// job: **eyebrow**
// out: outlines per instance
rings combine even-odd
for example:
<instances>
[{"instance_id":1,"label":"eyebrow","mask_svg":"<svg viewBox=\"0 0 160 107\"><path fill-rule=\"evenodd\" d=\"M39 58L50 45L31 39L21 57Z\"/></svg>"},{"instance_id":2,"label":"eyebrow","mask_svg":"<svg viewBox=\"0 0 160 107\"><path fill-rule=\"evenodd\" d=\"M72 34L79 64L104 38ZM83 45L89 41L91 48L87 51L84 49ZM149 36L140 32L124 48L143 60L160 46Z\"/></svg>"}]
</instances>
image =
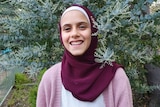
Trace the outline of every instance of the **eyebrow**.
<instances>
[{"instance_id":1,"label":"eyebrow","mask_svg":"<svg viewBox=\"0 0 160 107\"><path fill-rule=\"evenodd\" d=\"M76 23L78 25L84 24L87 25L91 25L88 23L89 22L84 21ZM70 26L72 24L67 24L67 23L63 25L60 27Z\"/></svg>"}]
</instances>

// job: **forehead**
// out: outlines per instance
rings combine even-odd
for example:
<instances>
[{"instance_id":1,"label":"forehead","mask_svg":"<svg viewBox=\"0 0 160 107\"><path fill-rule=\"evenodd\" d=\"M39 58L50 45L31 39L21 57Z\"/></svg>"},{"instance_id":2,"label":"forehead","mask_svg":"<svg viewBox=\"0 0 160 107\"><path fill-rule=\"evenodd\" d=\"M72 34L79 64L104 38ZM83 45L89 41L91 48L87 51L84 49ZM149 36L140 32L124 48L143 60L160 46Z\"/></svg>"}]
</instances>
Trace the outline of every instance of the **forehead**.
<instances>
[{"instance_id":1,"label":"forehead","mask_svg":"<svg viewBox=\"0 0 160 107\"><path fill-rule=\"evenodd\" d=\"M90 23L87 18L81 11L76 10L72 10L67 12L61 17L61 25L63 25L67 23L81 22L83 22Z\"/></svg>"}]
</instances>

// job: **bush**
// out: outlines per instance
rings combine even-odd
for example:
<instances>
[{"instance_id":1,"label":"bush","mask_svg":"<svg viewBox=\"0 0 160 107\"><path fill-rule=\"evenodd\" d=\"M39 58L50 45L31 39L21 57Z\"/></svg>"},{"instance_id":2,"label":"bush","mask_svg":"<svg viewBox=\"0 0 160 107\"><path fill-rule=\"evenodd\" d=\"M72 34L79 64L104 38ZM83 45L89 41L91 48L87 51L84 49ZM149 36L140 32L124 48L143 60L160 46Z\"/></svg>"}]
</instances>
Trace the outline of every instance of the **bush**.
<instances>
[{"instance_id":1,"label":"bush","mask_svg":"<svg viewBox=\"0 0 160 107\"><path fill-rule=\"evenodd\" d=\"M27 76L26 74L20 73L16 73L15 76L15 85L21 85L26 83L30 83L31 81Z\"/></svg>"},{"instance_id":2,"label":"bush","mask_svg":"<svg viewBox=\"0 0 160 107\"><path fill-rule=\"evenodd\" d=\"M35 86L30 90L29 99L29 100L31 107L36 107L36 103L37 93L39 82L40 82L43 75L46 70L47 69L44 69L40 71L38 76L37 77L36 83L37 82Z\"/></svg>"},{"instance_id":3,"label":"bush","mask_svg":"<svg viewBox=\"0 0 160 107\"><path fill-rule=\"evenodd\" d=\"M9 48L13 51L9 53L9 57L5 57L5 60L8 65L10 65L9 68L13 67L18 66L24 67L24 71L21 71L29 74L31 79L36 77L38 72L45 67L48 67L53 64L59 61L61 57L62 53L62 48L60 44L58 36L57 23L58 19L57 15L59 12L58 6L60 6L60 2L58 2L54 4L50 1L44 1L46 2L34 0L25 1L21 0L5 0L7 1L2 3L5 4L9 4L7 5L11 8L7 11L12 10L14 10L12 14L13 14L12 17L7 17L5 16L4 18L0 19L1 30L0 31L3 31L3 35L1 35L0 40L2 41L0 44L3 50L4 49Z\"/></svg>"},{"instance_id":4,"label":"bush","mask_svg":"<svg viewBox=\"0 0 160 107\"><path fill-rule=\"evenodd\" d=\"M143 68L144 64L152 62L157 55L157 51L160 47L160 14L159 10L149 15L149 7L154 0L109 0L105 1L85 0L68 0L64 1L46 0L28 0L30 1L22 0L8 0L13 7L15 11L15 17L10 18L10 17L3 19L3 21L0 21L4 31L6 31L8 35L4 36L3 37L2 41L9 41L10 42L6 45L14 51L10 53L10 58L13 60L7 60L10 65L23 66L25 71L32 77L34 78L39 74L37 73L45 67L48 67L57 62L60 61L61 57L63 51L59 40L58 35L57 25L60 13L65 7L73 3L77 3L85 5L93 11L98 20L95 23L99 29L98 35L99 37L99 49L97 49L97 56L98 60L104 62L104 64L110 61L115 60L120 64L124 65L126 72L129 77L133 92L134 98L134 102L135 106L141 106L145 104L141 104L145 99L150 88L147 83L145 75L147 71ZM5 45L0 47L6 47ZM137 101L140 100L140 102Z\"/></svg>"}]
</instances>

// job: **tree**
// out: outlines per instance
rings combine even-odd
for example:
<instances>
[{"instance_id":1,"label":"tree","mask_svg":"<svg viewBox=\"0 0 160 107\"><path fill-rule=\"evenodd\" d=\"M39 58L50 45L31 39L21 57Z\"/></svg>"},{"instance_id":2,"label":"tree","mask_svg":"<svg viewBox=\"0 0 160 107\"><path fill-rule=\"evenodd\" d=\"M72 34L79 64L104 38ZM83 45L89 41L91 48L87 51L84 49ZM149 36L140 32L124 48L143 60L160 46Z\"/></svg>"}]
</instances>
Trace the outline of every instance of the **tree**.
<instances>
[{"instance_id":1,"label":"tree","mask_svg":"<svg viewBox=\"0 0 160 107\"><path fill-rule=\"evenodd\" d=\"M60 5L57 1L56 5L49 1L43 2L44 1L31 0L27 1L19 0L6 0L4 3L12 6L12 8L14 11L14 17L6 17L2 20L1 21L2 29L7 32L5 36L1 34L1 39L4 43L0 46L5 48L3 49L9 48L13 51L8 54L7 58L5 58L5 60L10 67L8 68L10 69L16 66L23 66L24 68L24 72L27 72L32 78L36 77L37 73L45 66L49 66L56 62L58 58L57 59L58 55L60 59L62 51L58 37L57 28L57 22L58 18L56 12L57 12L56 8ZM4 39L5 37L6 41ZM5 42L8 41L8 43Z\"/></svg>"},{"instance_id":2,"label":"tree","mask_svg":"<svg viewBox=\"0 0 160 107\"><path fill-rule=\"evenodd\" d=\"M134 99L134 105L138 107L144 105L144 101L148 100L147 93L155 88L148 86L146 76L144 75L148 72L144 68L145 63L155 62L155 57L159 56L156 51L160 48L160 25L159 27L160 11L150 14L145 14L149 11L146 11L153 1L154 0L109 0L105 1L83 0L67 0L63 1L49 0L7 0L9 4L14 7L16 16L13 18L7 18L2 22L1 20L1 25L3 25L3 29L7 30L9 36L8 36L7 40L12 42L8 46L14 51L9 54L17 60L11 61L19 65L23 65L26 71L33 76L33 75L37 74L39 70L45 66L50 66L60 60L62 53L62 48L59 41L58 36L58 32L57 25L61 11L67 6L74 3L82 4L86 6L92 10L97 18L97 20L95 23L99 30L97 34L100 39L99 42L99 47L96 52L96 61L101 62L105 65L110 63L110 61L115 60L123 65L124 65L126 72L129 77L132 87Z\"/></svg>"}]
</instances>

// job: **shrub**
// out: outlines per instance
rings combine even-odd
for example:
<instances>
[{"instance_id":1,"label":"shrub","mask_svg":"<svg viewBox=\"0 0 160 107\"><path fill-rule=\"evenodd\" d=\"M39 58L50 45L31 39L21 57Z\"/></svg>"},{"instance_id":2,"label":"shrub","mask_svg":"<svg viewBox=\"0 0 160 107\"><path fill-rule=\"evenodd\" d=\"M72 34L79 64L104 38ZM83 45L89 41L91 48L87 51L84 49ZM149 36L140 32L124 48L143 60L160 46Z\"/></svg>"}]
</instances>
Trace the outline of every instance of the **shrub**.
<instances>
[{"instance_id":1,"label":"shrub","mask_svg":"<svg viewBox=\"0 0 160 107\"><path fill-rule=\"evenodd\" d=\"M26 83L30 83L31 81L27 76L26 74L20 73L16 73L15 76L15 85L21 85Z\"/></svg>"},{"instance_id":2,"label":"shrub","mask_svg":"<svg viewBox=\"0 0 160 107\"><path fill-rule=\"evenodd\" d=\"M8 17L0 21L3 28L7 32L7 34L2 41L10 41L7 46L14 50L9 54L11 55L8 59L14 57L15 60L9 60L12 62L7 62L13 65L24 66L24 71L31 75L31 77L36 77L39 71L45 67L48 67L57 62L60 61L61 57L63 51L58 38L58 34L57 25L60 13L64 8L70 4L75 3L83 4L92 10L95 14L98 20L95 23L99 29L98 35L100 39L99 42L100 43L96 53L98 60L104 62L104 64L112 60L115 60L123 65L124 65L126 72L129 77L132 87L134 98L134 102L135 106L140 106L138 99L144 100L144 96L146 96L148 91L150 91L150 87L148 86L145 74L147 71L143 68L144 64L152 62L157 55L157 51L160 47L160 20L160 14L159 10L149 15L149 7L154 0L109 0L105 1L85 0L68 0L64 1L44 0L8 0L15 10L15 17L13 18ZM5 45L0 47L6 47Z\"/></svg>"},{"instance_id":3,"label":"shrub","mask_svg":"<svg viewBox=\"0 0 160 107\"><path fill-rule=\"evenodd\" d=\"M36 107L36 101L37 93L39 82L40 82L43 75L46 70L45 67L44 69L40 71L38 77L37 75L36 85L34 85L34 87L30 90L29 99L29 100L31 107Z\"/></svg>"},{"instance_id":4,"label":"shrub","mask_svg":"<svg viewBox=\"0 0 160 107\"><path fill-rule=\"evenodd\" d=\"M8 16L1 19L0 18L1 31L3 31L3 34L5 33L5 35L2 35L1 35L0 39L2 44L0 44L3 50L4 49L9 48L13 50L14 51L10 52L9 57L4 57L5 61L9 66L9 68L13 68L18 66L22 67L23 65L24 69L22 72L28 73L30 78L34 78L34 80L38 72L44 67L48 67L53 64L59 61L61 57L62 53L62 48L60 44L57 32L57 23L58 19L57 15L59 11L58 6L60 6L60 2L58 2L54 4L50 1L32 0L27 1L23 0L4 0L6 1L2 3L4 4L8 4L10 6L10 10L14 10L12 14L13 14L12 17L8 17Z\"/></svg>"}]
</instances>

